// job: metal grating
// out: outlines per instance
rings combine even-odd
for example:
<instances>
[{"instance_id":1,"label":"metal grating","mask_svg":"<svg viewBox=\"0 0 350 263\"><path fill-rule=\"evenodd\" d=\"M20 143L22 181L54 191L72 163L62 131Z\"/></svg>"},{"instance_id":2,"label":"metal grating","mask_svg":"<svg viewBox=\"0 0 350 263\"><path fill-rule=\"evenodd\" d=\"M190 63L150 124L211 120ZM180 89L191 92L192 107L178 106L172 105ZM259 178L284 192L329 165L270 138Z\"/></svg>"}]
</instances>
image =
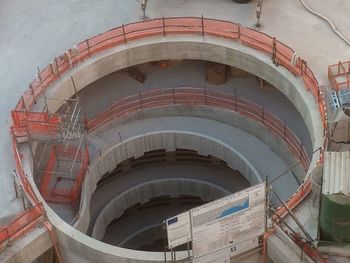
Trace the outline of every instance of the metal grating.
<instances>
[{"instance_id":1,"label":"metal grating","mask_svg":"<svg viewBox=\"0 0 350 263\"><path fill-rule=\"evenodd\" d=\"M340 108L340 102L338 98L337 93L334 91L333 91L329 93L329 95L328 99L329 103L332 107L335 110Z\"/></svg>"},{"instance_id":2,"label":"metal grating","mask_svg":"<svg viewBox=\"0 0 350 263\"><path fill-rule=\"evenodd\" d=\"M350 195L350 152L325 152L324 157L323 181L322 190L322 194L337 194L341 193L346 195Z\"/></svg>"}]
</instances>

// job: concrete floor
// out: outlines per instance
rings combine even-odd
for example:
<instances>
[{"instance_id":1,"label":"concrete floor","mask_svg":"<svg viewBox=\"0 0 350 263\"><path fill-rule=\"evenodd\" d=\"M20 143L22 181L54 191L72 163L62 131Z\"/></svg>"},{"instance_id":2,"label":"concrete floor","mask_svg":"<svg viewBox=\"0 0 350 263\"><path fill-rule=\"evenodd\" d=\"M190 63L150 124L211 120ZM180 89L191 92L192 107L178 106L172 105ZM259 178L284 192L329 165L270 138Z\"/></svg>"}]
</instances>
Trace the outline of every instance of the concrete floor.
<instances>
[{"instance_id":1,"label":"concrete floor","mask_svg":"<svg viewBox=\"0 0 350 263\"><path fill-rule=\"evenodd\" d=\"M42 68L50 62L54 56L60 54L75 43L115 26L137 20L141 17L140 1L105 0L101 1L83 0L70 1L66 0L59 1L41 0L34 1L2 0L0 4L0 47L2 51L0 55L0 86L3 93L0 100L0 124L2 128L0 134L0 155L2 159L0 166L0 190L2 194L0 201L0 219L20 210L20 203L15 199L14 195L11 170L14 166L12 155L9 150L11 145L8 130L10 123L10 109L14 107L21 93L27 88L27 84L33 79L38 65ZM263 31L276 37L295 49L298 53L308 61L310 66L323 82L327 85L326 66L340 60L347 60L350 56L350 48L332 32L327 24L305 11L297 0L283 0L273 1L264 1L262 20L264 26ZM255 5L254 1L247 5L238 5L229 0L219 0L214 2L210 0L173 0L167 1L151 0L147 10L147 15L151 17L169 16L202 15L235 21L250 27L255 21ZM349 0L335 0L319 5L317 0L307 0L310 4L323 14L332 18L339 29L349 36L348 15L350 4Z\"/></svg>"}]
</instances>

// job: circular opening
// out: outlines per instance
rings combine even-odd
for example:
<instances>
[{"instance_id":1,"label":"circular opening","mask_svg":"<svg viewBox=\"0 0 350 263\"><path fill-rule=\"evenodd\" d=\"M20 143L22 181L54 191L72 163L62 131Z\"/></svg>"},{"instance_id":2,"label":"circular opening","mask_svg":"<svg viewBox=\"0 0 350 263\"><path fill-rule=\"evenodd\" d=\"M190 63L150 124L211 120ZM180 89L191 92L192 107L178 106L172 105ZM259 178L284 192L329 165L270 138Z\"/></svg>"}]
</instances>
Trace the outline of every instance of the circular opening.
<instances>
[{"instance_id":1,"label":"circular opening","mask_svg":"<svg viewBox=\"0 0 350 263\"><path fill-rule=\"evenodd\" d=\"M199 205L212 201L248 187L249 183L241 173L228 167L225 162L212 156L200 155L194 151L183 149L178 149L173 152L167 152L163 150L159 150L148 152L141 157L128 159L117 165L114 171L102 177L92 198L90 208L91 218L89 231L93 237L110 244L126 248L153 251L164 251L164 245L160 240L166 239L162 226L163 221ZM129 204L126 208L124 205L122 196L127 196ZM106 222L107 214L112 220ZM132 200L136 196L141 197Z\"/></svg>"}]
</instances>

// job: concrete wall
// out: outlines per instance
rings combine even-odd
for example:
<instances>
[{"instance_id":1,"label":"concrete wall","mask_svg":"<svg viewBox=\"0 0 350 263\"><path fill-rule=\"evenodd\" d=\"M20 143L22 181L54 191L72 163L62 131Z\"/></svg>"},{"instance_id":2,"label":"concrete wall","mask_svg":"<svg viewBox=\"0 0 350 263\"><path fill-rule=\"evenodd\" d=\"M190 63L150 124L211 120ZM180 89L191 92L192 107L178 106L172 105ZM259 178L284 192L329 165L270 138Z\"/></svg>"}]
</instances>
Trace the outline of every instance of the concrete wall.
<instances>
[{"instance_id":1,"label":"concrete wall","mask_svg":"<svg viewBox=\"0 0 350 263\"><path fill-rule=\"evenodd\" d=\"M9 245L4 251L0 251L0 263L19 263L17 262L25 263L32 263L33 261L37 262L42 259L42 255L46 255L46 253L50 253L49 251L52 246L51 243L50 237L45 227L40 227L42 228L37 227L28 234L15 241L11 246ZM51 263L53 261L46 261Z\"/></svg>"},{"instance_id":2,"label":"concrete wall","mask_svg":"<svg viewBox=\"0 0 350 263\"><path fill-rule=\"evenodd\" d=\"M179 197L179 195L190 195L199 197L204 201L208 202L212 200L215 200L230 194L230 192L214 184L203 181L186 179L184 178L174 178L170 179L164 179L151 181L135 186L116 196L105 206L98 216L94 224L91 237L100 240L104 237L107 226L115 219L120 217L126 209L138 203L143 204L151 200L152 198L166 195L170 195L172 197Z\"/></svg>"},{"instance_id":3,"label":"concrete wall","mask_svg":"<svg viewBox=\"0 0 350 263\"><path fill-rule=\"evenodd\" d=\"M110 147L91 163L86 176L82 187L80 215L75 224L74 227L85 233L88 229L90 217L90 199L96 188L98 182L103 175L115 169L116 165L121 162L132 157L139 158L146 152L154 150L163 149L167 151L174 151L178 148L195 150L200 154L205 155L209 154L227 162L228 166L241 172L250 183L252 185L262 182L263 180L261 176L251 163L243 156L233 148L217 139L199 134L188 132L161 131L137 136L116 144Z\"/></svg>"},{"instance_id":4,"label":"concrete wall","mask_svg":"<svg viewBox=\"0 0 350 263\"><path fill-rule=\"evenodd\" d=\"M75 93L70 77L74 78L77 90L80 90L94 81L108 74L126 67L157 60L174 59L196 59L212 61L237 67L256 75L272 84L288 97L303 117L308 128L313 142L313 148L316 149L322 145L323 130L317 104L310 93L305 90L303 82L300 78L296 78L283 67L277 67L273 65L270 58L261 52L242 46L239 43L217 38L197 36L169 36L163 37L150 38L131 42L125 45L117 47L97 55L81 64L77 67L63 75L54 85L47 90L47 96L69 98ZM48 218L56 228L62 256L65 262L122 262L163 262L163 255L159 253L135 251L111 246L90 238L68 225L53 212L50 207L46 206ZM54 112L60 107L62 101L49 100L50 111ZM315 165L319 156L318 152L312 157L311 168ZM222 152L223 148L215 147L220 156L228 154L227 150ZM30 175L29 165L27 163L26 172ZM36 107L41 109L42 105L38 103ZM33 180L31 184L35 187ZM40 197L39 192L35 190Z\"/></svg>"},{"instance_id":5,"label":"concrete wall","mask_svg":"<svg viewBox=\"0 0 350 263\"><path fill-rule=\"evenodd\" d=\"M313 263L314 261L294 243L292 243L290 238L277 226L275 226L276 229L274 234L270 236L267 240L267 255L271 258L277 263L281 262L286 263Z\"/></svg>"},{"instance_id":6,"label":"concrete wall","mask_svg":"<svg viewBox=\"0 0 350 263\"><path fill-rule=\"evenodd\" d=\"M47 92L48 97L68 98L74 95L75 91L70 76L73 76L76 88L79 91L94 81L111 73L127 67L156 60L177 59L196 59L216 62L240 68L253 74L267 81L280 90L295 106L303 118L309 131L315 150L322 145L323 137L323 131L321 119L318 109L318 106L310 92L306 91L302 80L293 76L291 73L281 66L277 67L272 63L271 58L256 50L243 46L236 42L230 41L223 39L205 36L173 36L169 35L164 37L149 38L137 41L132 41L125 45L116 47L107 51L101 53L88 60L62 76ZM55 112L62 105L63 101L57 100L49 100L49 108L51 112ZM312 162L312 166L316 164L319 153L316 153L315 158ZM38 104L36 106L40 108L43 106Z\"/></svg>"},{"instance_id":7,"label":"concrete wall","mask_svg":"<svg viewBox=\"0 0 350 263\"><path fill-rule=\"evenodd\" d=\"M235 127L250 134L269 146L270 149L283 159L286 163L291 165L296 163L300 157L295 156L290 153L288 145L278 136L271 134L268 128L256 121L243 116L239 113L207 106L193 106L171 105L173 106L162 107L161 110L157 109L148 109L129 114L125 117L112 120L106 124L100 127L90 134L92 136L96 136L107 131L111 131L117 133L118 126L137 120L151 118L167 116L190 116L213 120ZM305 172L302 166L300 165L292 169L301 182L305 176Z\"/></svg>"}]
</instances>

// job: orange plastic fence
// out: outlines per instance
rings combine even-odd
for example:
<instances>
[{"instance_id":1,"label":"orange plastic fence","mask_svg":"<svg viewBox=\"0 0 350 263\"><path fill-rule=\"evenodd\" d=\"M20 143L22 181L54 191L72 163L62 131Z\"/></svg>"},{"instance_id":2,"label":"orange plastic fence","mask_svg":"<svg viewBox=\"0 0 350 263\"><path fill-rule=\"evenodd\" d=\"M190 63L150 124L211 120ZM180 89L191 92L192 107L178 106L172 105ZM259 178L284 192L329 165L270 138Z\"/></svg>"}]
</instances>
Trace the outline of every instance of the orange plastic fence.
<instances>
[{"instance_id":1,"label":"orange plastic fence","mask_svg":"<svg viewBox=\"0 0 350 263\"><path fill-rule=\"evenodd\" d=\"M340 60L337 64L331 65L328 68L328 77L334 89L337 91L344 88L350 88L350 61L344 62L340 62Z\"/></svg>"},{"instance_id":2,"label":"orange plastic fence","mask_svg":"<svg viewBox=\"0 0 350 263\"><path fill-rule=\"evenodd\" d=\"M45 200L49 194L49 186L51 181L52 173L52 172L55 168L57 161L56 163L57 156L56 158L56 154L53 148L51 148L50 151L48 162L43 176L40 185L40 191Z\"/></svg>"},{"instance_id":3,"label":"orange plastic fence","mask_svg":"<svg viewBox=\"0 0 350 263\"><path fill-rule=\"evenodd\" d=\"M5 243L11 241L23 235L29 231L37 225L41 220L42 215L44 214L44 210L41 204L38 204L17 216L14 220L12 220L10 224L2 228L0 228L0 248L3 243Z\"/></svg>"},{"instance_id":4,"label":"orange plastic fence","mask_svg":"<svg viewBox=\"0 0 350 263\"><path fill-rule=\"evenodd\" d=\"M47 201L55 203L75 203L80 195L79 196L82 182L85 176L86 171L89 164L89 154L87 145L86 144L83 151L77 149L77 147L72 146L68 146L67 148L63 145L53 145L50 150L50 155L40 185L40 191L44 199ZM52 176L55 171L58 158L73 161L73 160L81 162L77 176L75 177L72 176L71 181L74 182L71 188L56 189L56 185L59 179L52 179Z\"/></svg>"},{"instance_id":5,"label":"orange plastic fence","mask_svg":"<svg viewBox=\"0 0 350 263\"><path fill-rule=\"evenodd\" d=\"M302 143L292 131L277 117L259 105L245 99L236 97L230 94L195 88L178 88L174 89L153 90L124 98L116 102L106 110L87 122L88 130L92 131L114 119L125 116L133 112L151 108L173 105L206 105L237 112L262 124L271 132L285 141L294 155L300 160L306 172L309 167L310 161L307 153Z\"/></svg>"},{"instance_id":6,"label":"orange plastic fence","mask_svg":"<svg viewBox=\"0 0 350 263\"><path fill-rule=\"evenodd\" d=\"M53 115L49 115L45 112L39 112L17 111L11 111L12 116L13 124L11 128L12 133L15 138L21 137L25 137L29 135L44 135L57 136L60 127L61 119L59 116Z\"/></svg>"},{"instance_id":7,"label":"orange plastic fence","mask_svg":"<svg viewBox=\"0 0 350 263\"><path fill-rule=\"evenodd\" d=\"M28 109L35 103L39 95L56 79L70 68L75 66L89 57L99 52L118 45L134 40L152 36L172 34L199 34L224 38L237 41L243 44L257 49L272 55L278 64L283 66L296 75L301 76L304 80L306 87L320 104L320 110L325 126L326 114L324 110L323 100L319 90L318 83L315 77L304 60L297 59L294 65L291 62L295 53L292 49L275 39L261 32L248 28L243 27L235 23L220 20L194 17L179 17L177 18L161 18L141 22L133 23L112 29L78 44L75 48L71 48L62 55L55 59L53 64L51 64L39 73L37 79L30 83L30 87L20 99L15 109L21 111Z\"/></svg>"}]
</instances>

